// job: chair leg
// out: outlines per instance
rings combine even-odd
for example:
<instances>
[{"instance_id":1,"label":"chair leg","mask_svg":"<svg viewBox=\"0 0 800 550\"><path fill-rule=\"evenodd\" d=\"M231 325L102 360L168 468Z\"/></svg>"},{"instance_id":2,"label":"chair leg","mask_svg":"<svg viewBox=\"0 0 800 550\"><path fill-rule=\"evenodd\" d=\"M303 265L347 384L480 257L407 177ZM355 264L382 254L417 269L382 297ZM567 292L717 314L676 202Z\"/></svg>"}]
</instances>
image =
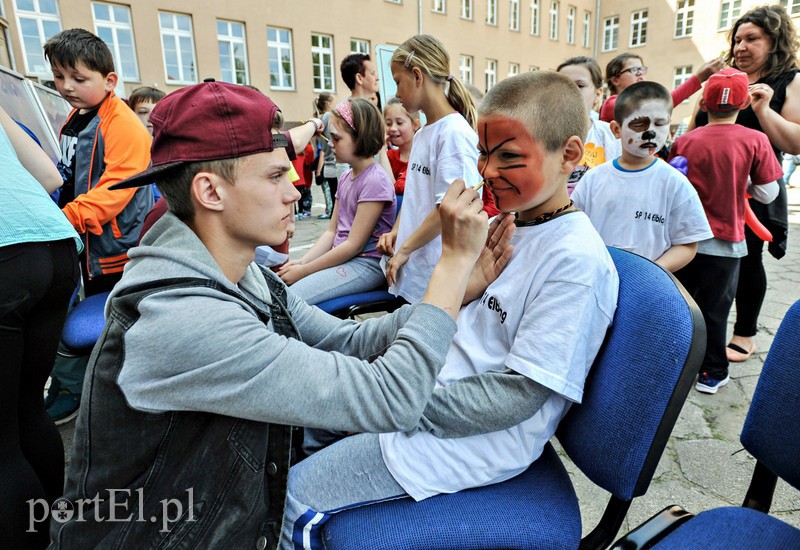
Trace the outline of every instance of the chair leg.
<instances>
[{"instance_id":1,"label":"chair leg","mask_svg":"<svg viewBox=\"0 0 800 550\"><path fill-rule=\"evenodd\" d=\"M593 550L606 549L613 541L619 531L625 517L632 501L624 501L616 497L612 496L608 503L601 519L595 528L585 537L581 541L579 548L582 550Z\"/></svg>"},{"instance_id":2,"label":"chair leg","mask_svg":"<svg viewBox=\"0 0 800 550\"><path fill-rule=\"evenodd\" d=\"M777 475L772 472L761 462L757 461L749 487L742 506L760 511L764 513L769 513L770 508L777 482Z\"/></svg>"}]
</instances>

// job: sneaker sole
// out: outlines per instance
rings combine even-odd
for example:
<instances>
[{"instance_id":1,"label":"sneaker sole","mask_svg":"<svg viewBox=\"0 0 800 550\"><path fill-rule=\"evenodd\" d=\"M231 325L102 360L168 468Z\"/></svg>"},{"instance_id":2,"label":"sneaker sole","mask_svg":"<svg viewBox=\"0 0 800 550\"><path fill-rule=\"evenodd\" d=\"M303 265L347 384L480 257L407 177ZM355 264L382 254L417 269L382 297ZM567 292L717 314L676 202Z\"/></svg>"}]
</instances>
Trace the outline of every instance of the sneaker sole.
<instances>
[{"instance_id":1,"label":"sneaker sole","mask_svg":"<svg viewBox=\"0 0 800 550\"><path fill-rule=\"evenodd\" d=\"M80 409L77 409L65 417L54 421L54 422L56 426L60 426L68 423L72 421L78 416L79 410Z\"/></svg>"},{"instance_id":2,"label":"sneaker sole","mask_svg":"<svg viewBox=\"0 0 800 550\"><path fill-rule=\"evenodd\" d=\"M696 383L695 389L700 392L708 394L716 394L719 388L725 385L729 382L730 378L731 377L727 377L727 378L721 381L714 387L708 386L700 383Z\"/></svg>"}]
</instances>

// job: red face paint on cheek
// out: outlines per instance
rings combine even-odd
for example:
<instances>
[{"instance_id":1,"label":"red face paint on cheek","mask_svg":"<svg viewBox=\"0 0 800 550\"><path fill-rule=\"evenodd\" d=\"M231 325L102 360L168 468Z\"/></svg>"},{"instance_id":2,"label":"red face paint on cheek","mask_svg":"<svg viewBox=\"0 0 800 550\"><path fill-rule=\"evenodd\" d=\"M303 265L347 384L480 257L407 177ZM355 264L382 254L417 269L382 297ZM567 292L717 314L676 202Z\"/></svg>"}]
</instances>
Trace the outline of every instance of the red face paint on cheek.
<instances>
[{"instance_id":1,"label":"red face paint on cheek","mask_svg":"<svg viewBox=\"0 0 800 550\"><path fill-rule=\"evenodd\" d=\"M542 168L543 160L543 147L531 136L527 127L517 120L499 115L479 118L478 125L480 154L478 168L489 189L493 194L498 209L504 212L523 210L536 202L537 196L546 184Z\"/></svg>"}]
</instances>

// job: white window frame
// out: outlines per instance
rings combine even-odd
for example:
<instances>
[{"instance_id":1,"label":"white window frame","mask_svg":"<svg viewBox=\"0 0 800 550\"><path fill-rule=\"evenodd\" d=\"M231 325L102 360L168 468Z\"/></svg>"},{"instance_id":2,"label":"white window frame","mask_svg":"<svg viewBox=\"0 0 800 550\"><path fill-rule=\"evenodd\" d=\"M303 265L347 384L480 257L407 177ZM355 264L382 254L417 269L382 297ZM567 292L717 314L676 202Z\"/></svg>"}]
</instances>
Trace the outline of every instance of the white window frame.
<instances>
[{"instance_id":1,"label":"white window frame","mask_svg":"<svg viewBox=\"0 0 800 550\"><path fill-rule=\"evenodd\" d=\"M230 58L232 65L227 75L223 72L222 65L222 52L220 55L220 77L222 81L227 82L244 85L250 83L247 51L246 46L246 28L243 22L221 19L217 19L217 39L220 52L225 47L227 56ZM237 36L232 30L236 27L241 27L241 36ZM219 24L225 25L226 33L220 34ZM237 57L242 64L243 69L239 70L236 65ZM236 56L236 48L239 47L241 52L240 56ZM242 78L241 83L237 78L241 74Z\"/></svg>"},{"instance_id":2,"label":"white window frame","mask_svg":"<svg viewBox=\"0 0 800 550\"><path fill-rule=\"evenodd\" d=\"M673 89L678 87L693 76L693 65L685 65L683 66L675 66L673 74ZM687 98L680 104L685 104L689 103L689 99Z\"/></svg>"},{"instance_id":3,"label":"white window frame","mask_svg":"<svg viewBox=\"0 0 800 550\"><path fill-rule=\"evenodd\" d=\"M487 0L487 8L486 23L487 25L496 26L497 24L497 0Z\"/></svg>"},{"instance_id":4,"label":"white window frame","mask_svg":"<svg viewBox=\"0 0 800 550\"><path fill-rule=\"evenodd\" d=\"M576 10L575 6L569 6L567 16L567 31L566 44L575 44L575 28Z\"/></svg>"},{"instance_id":5,"label":"white window frame","mask_svg":"<svg viewBox=\"0 0 800 550\"><path fill-rule=\"evenodd\" d=\"M531 21L530 34L534 36L540 36L540 0L531 0L530 8L531 12Z\"/></svg>"},{"instance_id":6,"label":"white window frame","mask_svg":"<svg viewBox=\"0 0 800 550\"><path fill-rule=\"evenodd\" d=\"M485 92L488 92L497 82L497 60L493 59L486 59L485 80Z\"/></svg>"},{"instance_id":7,"label":"white window frame","mask_svg":"<svg viewBox=\"0 0 800 550\"><path fill-rule=\"evenodd\" d=\"M509 62L509 64L508 77L512 77L520 74L520 65L519 63Z\"/></svg>"},{"instance_id":8,"label":"white window frame","mask_svg":"<svg viewBox=\"0 0 800 550\"><path fill-rule=\"evenodd\" d=\"M473 56L467 55L460 55L459 60L459 72L460 80L464 83L469 84L473 84L473 74L474 60Z\"/></svg>"},{"instance_id":9,"label":"white window frame","mask_svg":"<svg viewBox=\"0 0 800 550\"><path fill-rule=\"evenodd\" d=\"M631 29L630 33L629 48L644 46L647 44L648 10L649 9L643 9L632 12L630 22Z\"/></svg>"},{"instance_id":10,"label":"white window frame","mask_svg":"<svg viewBox=\"0 0 800 550\"><path fill-rule=\"evenodd\" d=\"M364 39L350 38L350 54L359 54L370 55L371 49L371 44L369 40Z\"/></svg>"},{"instance_id":11,"label":"white window frame","mask_svg":"<svg viewBox=\"0 0 800 550\"><path fill-rule=\"evenodd\" d=\"M590 48L591 30L591 12L587 11L584 11L582 29L582 48Z\"/></svg>"},{"instance_id":12,"label":"white window frame","mask_svg":"<svg viewBox=\"0 0 800 550\"><path fill-rule=\"evenodd\" d=\"M550 3L549 16L549 39L556 41L558 40L558 31L559 9L559 2L556 0L552 0Z\"/></svg>"},{"instance_id":13,"label":"white window frame","mask_svg":"<svg viewBox=\"0 0 800 550\"><path fill-rule=\"evenodd\" d=\"M313 90L315 93L326 92L335 92L334 53L334 48L333 35L321 33L311 33L311 40L312 69L313 79ZM326 38L330 45L325 47L321 42ZM314 61L314 55L319 56L318 61ZM315 39L319 39L320 43L315 44ZM329 87L325 85L329 83Z\"/></svg>"},{"instance_id":14,"label":"white window frame","mask_svg":"<svg viewBox=\"0 0 800 550\"><path fill-rule=\"evenodd\" d=\"M461 0L460 15L461 19L473 20L473 0Z\"/></svg>"},{"instance_id":15,"label":"white window frame","mask_svg":"<svg viewBox=\"0 0 800 550\"><path fill-rule=\"evenodd\" d=\"M34 11L20 9L17 1L15 0L14 5L18 32L23 55L25 74L37 76L52 80L50 67L43 54L43 47L47 40L62 30L58 3L54 0L55 13L44 13L41 8L40 0L29 0L33 3ZM32 51L28 51L25 38L22 34L22 20L34 22L36 24L38 45L28 44ZM50 24L56 24L59 30L49 35L44 26Z\"/></svg>"},{"instance_id":16,"label":"white window frame","mask_svg":"<svg viewBox=\"0 0 800 550\"><path fill-rule=\"evenodd\" d=\"M695 0L678 0L675 16L675 22L673 38L680 38L691 37L693 32Z\"/></svg>"},{"instance_id":17,"label":"white window frame","mask_svg":"<svg viewBox=\"0 0 800 550\"><path fill-rule=\"evenodd\" d=\"M730 28L736 20L740 17L741 11L741 0L722 0L720 3L720 14L718 24L719 24L718 29L722 30ZM800 11L800 1L797 1L796 3L799 13Z\"/></svg>"},{"instance_id":18,"label":"white window frame","mask_svg":"<svg viewBox=\"0 0 800 550\"><path fill-rule=\"evenodd\" d=\"M520 0L509 0L509 30L514 31L520 31Z\"/></svg>"},{"instance_id":19,"label":"white window frame","mask_svg":"<svg viewBox=\"0 0 800 550\"><path fill-rule=\"evenodd\" d=\"M603 37L602 50L603 52L612 51L618 49L619 39L619 14L605 18L603 21Z\"/></svg>"},{"instance_id":20,"label":"white window frame","mask_svg":"<svg viewBox=\"0 0 800 550\"><path fill-rule=\"evenodd\" d=\"M110 43L106 42L112 54L116 72L122 82L140 82L138 61L136 54L136 48L132 24L131 11L129 6L104 2L91 2L95 34L100 37L102 28L110 31L112 38ZM130 58L123 61L123 57L128 57L120 47L120 35L128 33L130 40ZM94 7L103 5L109 9L109 19L98 19ZM117 21L116 17L115 8L127 10L128 21ZM132 70L127 70L129 65Z\"/></svg>"},{"instance_id":21,"label":"white window frame","mask_svg":"<svg viewBox=\"0 0 800 550\"><path fill-rule=\"evenodd\" d=\"M162 57L164 69L165 82L169 84L180 85L187 85L197 83L197 73L198 73L193 34L193 23L191 15L180 13L165 11L158 11L159 26L162 48ZM178 78L170 78L167 66L167 49L166 47L168 39L172 41L175 48L178 64ZM191 74L184 74L186 69L183 64L184 58L184 54L181 39L188 39L190 41L191 59L191 66L188 72ZM189 23L189 30L179 29L177 25L179 18L186 18ZM166 16L172 18L173 24L173 28L164 28L162 19Z\"/></svg>"},{"instance_id":22,"label":"white window frame","mask_svg":"<svg viewBox=\"0 0 800 550\"><path fill-rule=\"evenodd\" d=\"M267 26L267 33L268 55L268 74L270 81L270 90L296 90L294 65L293 56L293 34L291 29L280 27ZM282 61L288 52L289 68L288 73ZM278 73L275 75L272 66L273 62L277 62ZM274 38L270 38L271 30ZM276 78L273 83L273 75Z\"/></svg>"},{"instance_id":23,"label":"white window frame","mask_svg":"<svg viewBox=\"0 0 800 550\"><path fill-rule=\"evenodd\" d=\"M433 0L432 11L435 13L446 14L446 0Z\"/></svg>"},{"instance_id":24,"label":"white window frame","mask_svg":"<svg viewBox=\"0 0 800 550\"><path fill-rule=\"evenodd\" d=\"M791 16L794 16L800 14L800 0L781 0L781 4Z\"/></svg>"}]
</instances>

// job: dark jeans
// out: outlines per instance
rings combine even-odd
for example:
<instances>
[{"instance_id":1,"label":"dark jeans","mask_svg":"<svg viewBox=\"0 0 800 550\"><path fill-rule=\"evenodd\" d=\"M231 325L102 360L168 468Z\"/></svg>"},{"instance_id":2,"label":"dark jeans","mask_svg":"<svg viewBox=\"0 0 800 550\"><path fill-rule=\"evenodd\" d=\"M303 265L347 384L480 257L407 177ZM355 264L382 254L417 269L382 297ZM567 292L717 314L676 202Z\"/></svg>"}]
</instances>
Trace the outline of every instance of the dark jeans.
<instances>
[{"instance_id":1,"label":"dark jeans","mask_svg":"<svg viewBox=\"0 0 800 550\"><path fill-rule=\"evenodd\" d=\"M675 273L675 275L694 299L702 312L706 324L707 338L707 345L704 359L700 370L715 379L722 380L728 375L728 362L726 354L727 336L727 321L734 298L739 273L740 259L707 255L698 253L688 265Z\"/></svg>"},{"instance_id":2,"label":"dark jeans","mask_svg":"<svg viewBox=\"0 0 800 550\"><path fill-rule=\"evenodd\" d=\"M37 524L41 532L28 533L29 507L26 501L33 499L46 499L51 502L63 493L64 451L59 433L43 408L43 390L54 361L70 298L80 281L80 273L75 241L69 239L50 243L29 243L0 247L0 409L0 513L0 546L7 548L42 548L49 542L46 522Z\"/></svg>"},{"instance_id":3,"label":"dark jeans","mask_svg":"<svg viewBox=\"0 0 800 550\"><path fill-rule=\"evenodd\" d=\"M740 266L738 283L735 300L736 306L736 321L734 327L734 335L749 337L755 336L757 332L758 319L767 289L767 281L765 269L763 263L763 254L764 242L746 226L745 233L748 255L740 259Z\"/></svg>"}]
</instances>

